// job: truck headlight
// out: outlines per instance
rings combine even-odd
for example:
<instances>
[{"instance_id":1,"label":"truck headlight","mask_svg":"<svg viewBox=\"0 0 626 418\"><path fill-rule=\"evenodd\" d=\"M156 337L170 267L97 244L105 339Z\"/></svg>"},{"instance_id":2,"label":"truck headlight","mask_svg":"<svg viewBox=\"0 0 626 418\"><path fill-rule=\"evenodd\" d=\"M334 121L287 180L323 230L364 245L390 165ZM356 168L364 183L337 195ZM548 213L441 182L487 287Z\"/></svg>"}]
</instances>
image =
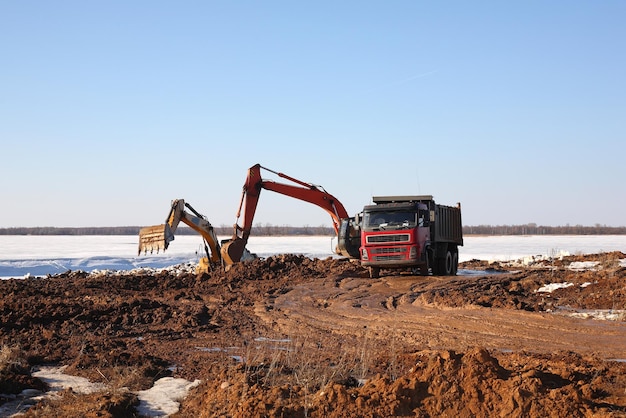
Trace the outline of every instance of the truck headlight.
<instances>
[{"instance_id":1,"label":"truck headlight","mask_svg":"<svg viewBox=\"0 0 626 418\"><path fill-rule=\"evenodd\" d=\"M417 248L416 246L412 246L411 248L410 246L410 250L409 257L411 259L417 259Z\"/></svg>"},{"instance_id":2,"label":"truck headlight","mask_svg":"<svg viewBox=\"0 0 626 418\"><path fill-rule=\"evenodd\" d=\"M362 254L361 259L363 260L367 260L365 261L369 260L368 254L366 249L364 247L362 250Z\"/></svg>"}]
</instances>

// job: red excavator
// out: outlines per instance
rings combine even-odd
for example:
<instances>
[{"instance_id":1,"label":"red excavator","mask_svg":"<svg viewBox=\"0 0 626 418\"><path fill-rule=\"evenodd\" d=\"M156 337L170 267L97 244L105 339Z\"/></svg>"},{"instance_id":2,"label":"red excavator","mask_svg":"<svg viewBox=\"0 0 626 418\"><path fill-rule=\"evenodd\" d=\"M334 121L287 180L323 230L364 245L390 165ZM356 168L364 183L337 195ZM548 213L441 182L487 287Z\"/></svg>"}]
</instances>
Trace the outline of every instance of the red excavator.
<instances>
[{"instance_id":1,"label":"red excavator","mask_svg":"<svg viewBox=\"0 0 626 418\"><path fill-rule=\"evenodd\" d=\"M243 211L243 225L235 224L232 239L224 243L221 249L222 259L226 267L241 261L251 230L261 190L265 189L317 205L323 209L331 216L335 232L339 233L341 227L347 225L350 230L340 236L344 237L338 240L336 252L341 255L353 258L358 258L359 254L360 236L357 222L349 216L342 203L332 195L327 192L320 186L304 182L279 172L274 171L257 164L248 169L247 177L244 185L237 215L237 223ZM295 184L285 184L263 179L261 175L261 168Z\"/></svg>"}]
</instances>

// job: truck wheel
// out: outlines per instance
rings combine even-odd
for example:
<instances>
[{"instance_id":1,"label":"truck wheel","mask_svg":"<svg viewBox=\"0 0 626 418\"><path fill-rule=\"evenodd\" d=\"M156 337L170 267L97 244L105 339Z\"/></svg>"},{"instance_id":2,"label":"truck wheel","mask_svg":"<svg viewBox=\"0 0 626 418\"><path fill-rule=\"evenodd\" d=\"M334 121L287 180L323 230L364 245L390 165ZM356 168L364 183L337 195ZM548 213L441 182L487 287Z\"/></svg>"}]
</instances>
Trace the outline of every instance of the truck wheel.
<instances>
[{"instance_id":1,"label":"truck wheel","mask_svg":"<svg viewBox=\"0 0 626 418\"><path fill-rule=\"evenodd\" d=\"M370 278L374 279L379 278L380 274L380 268L378 267L369 267L369 272Z\"/></svg>"},{"instance_id":2,"label":"truck wheel","mask_svg":"<svg viewBox=\"0 0 626 418\"><path fill-rule=\"evenodd\" d=\"M452 268L451 275L457 275L458 269L458 250L454 250L452 254Z\"/></svg>"},{"instance_id":3,"label":"truck wheel","mask_svg":"<svg viewBox=\"0 0 626 418\"><path fill-rule=\"evenodd\" d=\"M442 257L444 258L436 258L435 261L435 266L433 266L433 275L441 276L445 276L448 275L446 267L447 261L447 257Z\"/></svg>"},{"instance_id":4,"label":"truck wheel","mask_svg":"<svg viewBox=\"0 0 626 418\"><path fill-rule=\"evenodd\" d=\"M453 267L453 258L452 251L448 250L445 257L444 262L444 268L443 275L447 276L452 275L454 270Z\"/></svg>"}]
</instances>

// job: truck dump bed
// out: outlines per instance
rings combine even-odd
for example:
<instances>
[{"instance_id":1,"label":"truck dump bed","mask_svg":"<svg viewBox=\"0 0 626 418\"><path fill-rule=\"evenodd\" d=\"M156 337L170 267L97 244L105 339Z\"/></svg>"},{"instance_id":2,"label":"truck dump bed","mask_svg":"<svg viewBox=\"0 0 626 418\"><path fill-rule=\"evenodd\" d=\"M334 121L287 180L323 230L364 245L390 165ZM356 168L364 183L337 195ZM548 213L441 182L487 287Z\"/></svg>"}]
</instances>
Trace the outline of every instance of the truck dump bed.
<instances>
[{"instance_id":1,"label":"truck dump bed","mask_svg":"<svg viewBox=\"0 0 626 418\"><path fill-rule=\"evenodd\" d=\"M454 207L436 204L435 207L435 221L434 230L430 229L436 242L450 242L459 245L463 245L462 228L461 213L460 206Z\"/></svg>"}]
</instances>

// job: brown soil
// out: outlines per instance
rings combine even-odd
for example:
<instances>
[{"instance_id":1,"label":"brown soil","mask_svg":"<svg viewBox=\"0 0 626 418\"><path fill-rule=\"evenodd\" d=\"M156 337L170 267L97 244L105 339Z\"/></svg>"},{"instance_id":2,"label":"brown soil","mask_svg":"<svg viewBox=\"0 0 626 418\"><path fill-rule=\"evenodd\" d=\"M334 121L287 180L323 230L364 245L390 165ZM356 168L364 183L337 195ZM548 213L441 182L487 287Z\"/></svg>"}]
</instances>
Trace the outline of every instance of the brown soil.
<instances>
[{"instance_id":1,"label":"brown soil","mask_svg":"<svg viewBox=\"0 0 626 418\"><path fill-rule=\"evenodd\" d=\"M29 373L32 366L44 364L68 365L66 372L109 385L108 390L83 396L66 389L57 399L41 402L27 411L25 417L100 416L137 416L135 391L150 388L154 382L165 375L203 381L184 399L178 417L378 417L401 416L440 417L626 417L626 320L602 321L569 317L570 312L591 309L626 310L626 270L618 263L626 254L614 253L571 257L523 268L472 261L461 266L475 274L455 277L422 277L383 271L381 279L369 279L365 269L348 260L312 260L291 254L238 265L228 271L202 275L166 272L100 273L69 272L51 277L0 281L0 360L0 403L26 388L42 388L43 384ZM578 272L567 268L572 261L600 261L595 270ZM575 285L549 293L535 292L542 284L568 282Z\"/></svg>"}]
</instances>

